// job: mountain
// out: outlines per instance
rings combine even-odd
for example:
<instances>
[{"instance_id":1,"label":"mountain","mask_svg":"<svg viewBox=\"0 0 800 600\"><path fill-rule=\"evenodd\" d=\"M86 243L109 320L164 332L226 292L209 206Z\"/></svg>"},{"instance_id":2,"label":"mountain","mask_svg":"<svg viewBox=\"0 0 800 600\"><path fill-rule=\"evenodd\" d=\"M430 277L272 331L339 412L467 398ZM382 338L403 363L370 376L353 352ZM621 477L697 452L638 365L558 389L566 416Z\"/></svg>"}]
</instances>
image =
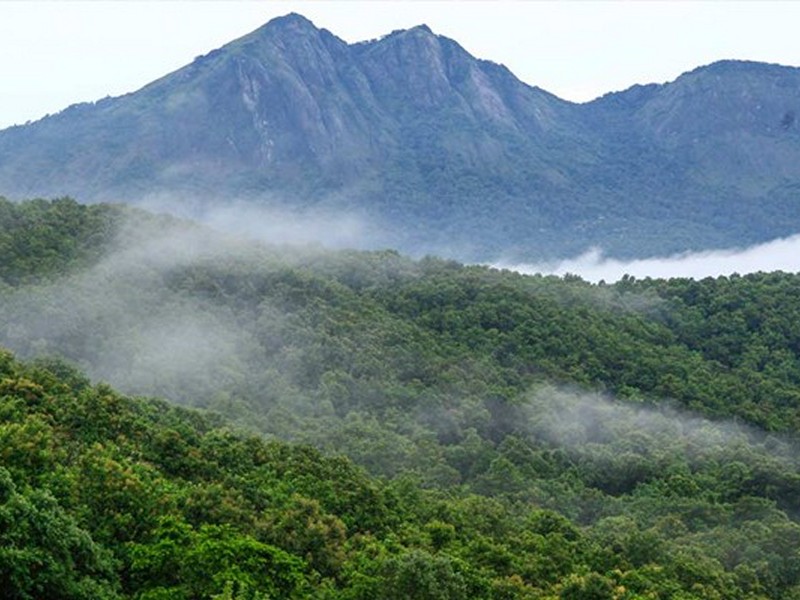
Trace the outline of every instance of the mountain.
<instances>
[{"instance_id":1,"label":"mountain","mask_svg":"<svg viewBox=\"0 0 800 600\"><path fill-rule=\"evenodd\" d=\"M617 137L621 152L638 149L642 156L642 167L660 170L661 189L652 190L658 201L651 208L663 208L663 219L678 211L688 220L709 219L720 236L733 235L728 242L750 242L756 236L782 236L798 231L797 210L800 187L800 130L794 118L800 108L800 69L745 61L721 61L683 75L673 82L662 86L639 86L618 94L607 95L586 106L604 126L606 139Z\"/></svg>"},{"instance_id":2,"label":"mountain","mask_svg":"<svg viewBox=\"0 0 800 600\"><path fill-rule=\"evenodd\" d=\"M75 106L31 124L0 131L0 193L13 198L70 195L85 201L120 200L194 213L246 204L266 209L266 221L289 211L301 217L346 215L362 225L357 244L368 247L394 247L418 255L431 251L471 260L504 257L534 260L574 254L595 245L616 256L639 256L755 243L800 230L800 133L794 116L800 112L800 69L730 61L699 68L666 85L639 86L584 104L573 104L520 81L505 67L473 57L455 42L421 26L352 45L296 14L273 20L257 30L128 95Z\"/></svg>"}]
</instances>

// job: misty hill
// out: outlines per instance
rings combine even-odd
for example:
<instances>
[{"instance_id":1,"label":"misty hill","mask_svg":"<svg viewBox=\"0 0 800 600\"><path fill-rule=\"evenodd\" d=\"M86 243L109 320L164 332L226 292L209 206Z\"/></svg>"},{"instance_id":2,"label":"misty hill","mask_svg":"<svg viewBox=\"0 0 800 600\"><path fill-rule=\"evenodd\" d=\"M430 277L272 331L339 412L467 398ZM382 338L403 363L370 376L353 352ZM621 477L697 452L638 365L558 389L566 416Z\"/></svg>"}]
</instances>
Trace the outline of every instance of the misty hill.
<instances>
[{"instance_id":1,"label":"misty hill","mask_svg":"<svg viewBox=\"0 0 800 600\"><path fill-rule=\"evenodd\" d=\"M781 273L702 280L625 280L613 286L591 285L577 278L533 277L435 259L410 260L394 252L329 252L246 243L185 221L102 204L87 206L65 199L0 204L0 342L34 360L24 364L0 349L0 583L8 598L216 598L441 599L664 598L782 600L800 595L798 418L800 277ZM237 432L222 416L175 407L161 400L126 397L105 384L95 384L59 356L133 392L164 395L173 401L215 408L261 436ZM274 439L305 441L318 449Z\"/></svg>"},{"instance_id":2,"label":"misty hill","mask_svg":"<svg viewBox=\"0 0 800 600\"><path fill-rule=\"evenodd\" d=\"M468 438L473 426L486 441L514 430L515 422L504 415L533 388L558 383L638 401L665 399L709 417L735 417L768 430L800 432L798 326L800 276L779 273L703 280L624 280L614 285L592 285L574 277L527 276L430 258L415 262L394 252L324 252L243 242L188 222L103 205L85 206L65 199L57 202L0 203L0 264L9 265L0 274L0 343L25 357L58 356L71 360L95 379L109 381L126 392L162 396L183 404L217 409L267 433L345 452L382 475L412 468L434 438L444 445ZM457 478L473 479L476 474L443 454L426 458ZM377 433L393 447L367 450L359 444Z\"/></svg>"},{"instance_id":3,"label":"misty hill","mask_svg":"<svg viewBox=\"0 0 800 600\"><path fill-rule=\"evenodd\" d=\"M754 63L724 62L700 68L666 85L639 86L583 105L572 104L518 80L505 67L473 57L454 41L434 34L425 25L352 46L296 14L278 19L132 94L71 107L56 115L0 132L0 193L16 198L70 195L85 201L127 200L194 214L244 201L269 210L262 219L268 221L289 210L303 217L345 215L360 224L357 243L364 247L395 247L418 255L429 252L474 259L551 257L580 252L595 244L618 256L636 256L749 244L797 232L800 227L800 205L795 200L800 181L799 69Z\"/></svg>"}]
</instances>

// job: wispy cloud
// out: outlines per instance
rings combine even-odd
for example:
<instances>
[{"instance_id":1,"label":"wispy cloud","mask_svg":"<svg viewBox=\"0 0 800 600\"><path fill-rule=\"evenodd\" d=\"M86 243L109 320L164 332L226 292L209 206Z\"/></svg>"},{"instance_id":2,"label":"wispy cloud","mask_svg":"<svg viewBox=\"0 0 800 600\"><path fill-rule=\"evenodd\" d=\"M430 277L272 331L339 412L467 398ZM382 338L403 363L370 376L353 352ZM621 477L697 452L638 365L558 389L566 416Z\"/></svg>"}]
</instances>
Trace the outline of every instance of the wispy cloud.
<instances>
[{"instance_id":1,"label":"wispy cloud","mask_svg":"<svg viewBox=\"0 0 800 600\"><path fill-rule=\"evenodd\" d=\"M226 198L224 202L215 202L210 199L165 192L142 197L134 204L151 212L168 214L201 222L214 229L241 238L274 244L295 245L319 245L329 248L365 247L370 245L380 233L376 226L361 214L323 207L294 209L282 203L280 198L264 195L255 200Z\"/></svg>"}]
</instances>

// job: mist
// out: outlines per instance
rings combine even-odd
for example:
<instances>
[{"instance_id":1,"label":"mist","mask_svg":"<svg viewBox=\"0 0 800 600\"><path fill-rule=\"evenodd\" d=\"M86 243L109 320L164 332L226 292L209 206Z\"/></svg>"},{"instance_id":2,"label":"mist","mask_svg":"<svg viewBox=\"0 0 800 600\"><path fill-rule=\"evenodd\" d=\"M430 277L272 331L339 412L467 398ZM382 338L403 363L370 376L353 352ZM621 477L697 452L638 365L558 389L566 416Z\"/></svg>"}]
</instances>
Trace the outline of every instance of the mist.
<instances>
[{"instance_id":1,"label":"mist","mask_svg":"<svg viewBox=\"0 0 800 600\"><path fill-rule=\"evenodd\" d=\"M525 274L541 273L562 276L568 274L578 275L587 281L596 282L603 281L610 283L620 280L625 274L640 278L688 278L699 279L737 273L741 275L758 272L782 271L792 273L800 271L800 234L741 249L730 249L678 254L667 257L656 257L626 261L605 257L600 249L592 249L577 257L552 262L527 264L508 264L501 261L492 266L509 269Z\"/></svg>"},{"instance_id":2,"label":"mist","mask_svg":"<svg viewBox=\"0 0 800 600\"><path fill-rule=\"evenodd\" d=\"M756 429L732 420L712 420L682 408L665 399L647 402L621 401L605 394L547 385L532 391L525 400L528 427L530 432L551 444L580 453L592 447L609 446L616 450L648 455L678 449L693 460L704 460L744 443L753 442Z\"/></svg>"},{"instance_id":3,"label":"mist","mask_svg":"<svg viewBox=\"0 0 800 600\"><path fill-rule=\"evenodd\" d=\"M327 208L324 201L317 207L299 208L293 207L280 199L264 196L258 198L236 199L226 198L225 202L216 202L195 196L186 196L181 194L159 193L137 199L135 205L153 213L169 214L199 222L214 230L234 236L267 243L299 246L314 245L329 248L362 248L369 247L386 234L364 214Z\"/></svg>"},{"instance_id":4,"label":"mist","mask_svg":"<svg viewBox=\"0 0 800 600\"><path fill-rule=\"evenodd\" d=\"M264 230L257 224L263 214L245 213L240 219L252 221L252 233L231 235L169 217L135 216L102 259L91 267L51 282L7 290L0 297L0 343L22 357L63 356L96 381L104 381L127 394L161 396L177 403L219 410L235 420L239 415L261 433L313 443L331 451L345 451L374 472L390 475L416 464L434 432L443 445L459 443L464 431L491 421L491 392L426 379L424 389L386 385L381 380L394 345L412 354L414 329L398 318L393 329L347 312L347 290L323 277L315 278L313 265L328 253L321 245L303 246L301 236L271 234L281 223L277 212ZM619 402L602 395L542 386L513 404L519 408L508 427L529 436L536 444L561 450L600 488L609 472L616 492L663 474L661 470L716 468L726 464L795 465L795 449L775 438L768 438L734 422L714 422L665 405L657 398L650 406ZM415 422L413 435L380 416L394 411ZM362 233L358 220L342 216L340 240ZM216 219L235 230L239 223L225 210ZM273 245L249 240L250 236L271 241ZM414 356L403 362L416 369ZM369 406L363 413L355 398ZM498 429L506 426L500 414Z\"/></svg>"},{"instance_id":5,"label":"mist","mask_svg":"<svg viewBox=\"0 0 800 600\"><path fill-rule=\"evenodd\" d=\"M277 394L267 383L291 396L291 368L281 368L276 372L257 372L253 365L264 365L264 349L257 336L271 335L271 344L281 348L288 343L283 329L285 310L276 310L256 292L257 299L246 310L237 304L239 288L221 289L229 280L233 286L262 285L276 263L290 264L286 257L294 254L298 262L320 250L272 247L222 234L202 226L173 219L138 215L122 228L110 251L93 267L64 276L55 281L6 291L0 298L0 343L23 358L54 356L68 360L95 381L103 381L128 394L160 396L182 404L205 407L250 396ZM258 335L254 330L253 323L258 322Z\"/></svg>"},{"instance_id":6,"label":"mist","mask_svg":"<svg viewBox=\"0 0 800 600\"><path fill-rule=\"evenodd\" d=\"M566 453L587 479L611 492L627 491L640 483L696 471L723 471L723 479L746 477L740 472L742 464L752 470L750 477L755 478L766 472L796 472L800 466L797 443L775 434L769 434L736 420L712 420L691 412L662 398L646 403L622 402L603 394L543 385L529 394L523 401L524 429L533 441L549 445Z\"/></svg>"}]
</instances>

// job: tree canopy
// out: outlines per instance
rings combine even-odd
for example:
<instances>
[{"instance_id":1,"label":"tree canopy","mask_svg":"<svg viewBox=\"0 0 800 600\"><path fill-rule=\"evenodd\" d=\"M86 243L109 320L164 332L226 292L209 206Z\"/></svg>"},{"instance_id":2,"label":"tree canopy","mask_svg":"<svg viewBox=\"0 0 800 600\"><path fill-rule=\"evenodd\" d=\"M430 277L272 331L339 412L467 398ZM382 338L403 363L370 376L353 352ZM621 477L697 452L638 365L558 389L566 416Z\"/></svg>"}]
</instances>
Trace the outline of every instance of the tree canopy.
<instances>
[{"instance_id":1,"label":"tree canopy","mask_svg":"<svg viewBox=\"0 0 800 600\"><path fill-rule=\"evenodd\" d=\"M193 225L112 206L87 207L65 200L0 205L5 256L21 258L2 262L0 341L25 358L0 353L0 581L10 598L614 598L751 599L800 597L798 426L798 275L780 273L687 280L624 280L614 285L593 285L576 278L529 276L433 258L413 261L390 251L366 253L296 249L234 240Z\"/></svg>"}]
</instances>

